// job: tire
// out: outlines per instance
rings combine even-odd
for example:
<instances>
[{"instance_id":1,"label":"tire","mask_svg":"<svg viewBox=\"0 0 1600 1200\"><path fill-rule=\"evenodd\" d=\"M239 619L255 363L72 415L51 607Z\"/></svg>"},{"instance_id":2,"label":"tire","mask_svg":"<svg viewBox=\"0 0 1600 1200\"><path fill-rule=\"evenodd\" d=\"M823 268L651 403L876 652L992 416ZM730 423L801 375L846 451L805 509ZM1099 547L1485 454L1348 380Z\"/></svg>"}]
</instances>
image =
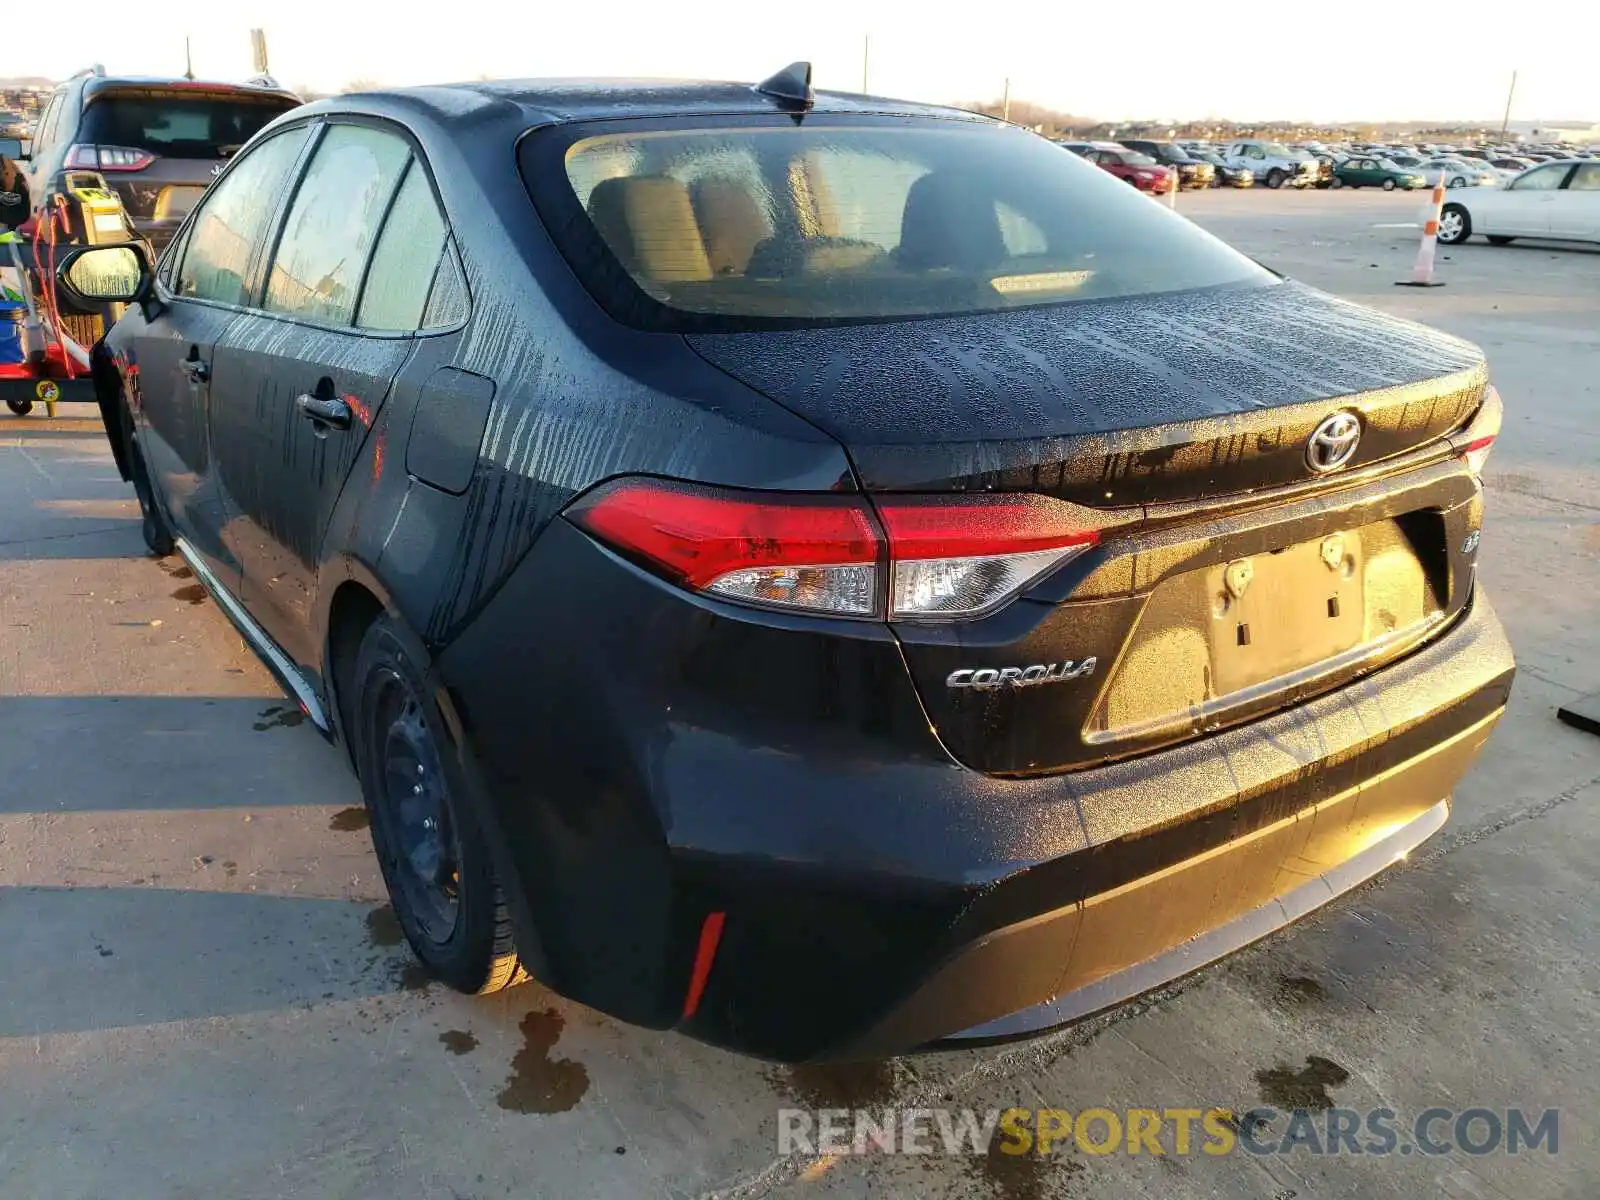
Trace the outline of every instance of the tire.
<instances>
[{"instance_id":1,"label":"tire","mask_svg":"<svg viewBox=\"0 0 1600 1200\"><path fill-rule=\"evenodd\" d=\"M124 405L121 409L121 431L130 480L133 484L141 512L141 531L146 545L152 556L159 558L170 556L175 548L173 535L155 500L145 461L134 430L131 415Z\"/></svg>"},{"instance_id":2,"label":"tire","mask_svg":"<svg viewBox=\"0 0 1600 1200\"><path fill-rule=\"evenodd\" d=\"M1460 176L1452 178L1449 182L1447 186L1452 189L1459 188L1465 186L1465 178Z\"/></svg>"},{"instance_id":3,"label":"tire","mask_svg":"<svg viewBox=\"0 0 1600 1200\"><path fill-rule=\"evenodd\" d=\"M1500 246L1508 245L1512 243L1514 238L1510 236L1498 235L1487 235L1486 239L1491 245Z\"/></svg>"},{"instance_id":4,"label":"tire","mask_svg":"<svg viewBox=\"0 0 1600 1200\"><path fill-rule=\"evenodd\" d=\"M466 790L469 785L447 750L450 742L419 655L389 616L381 616L365 631L345 690L351 710L350 735L375 850L399 924L418 959L435 976L460 992L485 995L530 979L515 947L511 920L487 840Z\"/></svg>"},{"instance_id":5,"label":"tire","mask_svg":"<svg viewBox=\"0 0 1600 1200\"><path fill-rule=\"evenodd\" d=\"M31 413L34 406L33 401L25 399L12 399L6 401L7 406L14 415L21 416L26 416Z\"/></svg>"},{"instance_id":6,"label":"tire","mask_svg":"<svg viewBox=\"0 0 1600 1200\"><path fill-rule=\"evenodd\" d=\"M1440 218L1437 239L1439 243L1446 245L1455 245L1465 242L1472 234L1470 215L1461 204L1452 203L1444 206Z\"/></svg>"},{"instance_id":7,"label":"tire","mask_svg":"<svg viewBox=\"0 0 1600 1200\"><path fill-rule=\"evenodd\" d=\"M1344 186L1344 182L1339 176L1334 175L1329 182L1329 188L1335 190L1340 189Z\"/></svg>"},{"instance_id":8,"label":"tire","mask_svg":"<svg viewBox=\"0 0 1600 1200\"><path fill-rule=\"evenodd\" d=\"M1272 189L1278 189L1282 187L1286 178L1285 173L1280 169L1274 168L1268 172L1265 182L1267 186Z\"/></svg>"},{"instance_id":9,"label":"tire","mask_svg":"<svg viewBox=\"0 0 1600 1200\"><path fill-rule=\"evenodd\" d=\"M1393 191L1396 187L1395 179L1389 178L1383 181L1381 187L1386 191Z\"/></svg>"}]
</instances>

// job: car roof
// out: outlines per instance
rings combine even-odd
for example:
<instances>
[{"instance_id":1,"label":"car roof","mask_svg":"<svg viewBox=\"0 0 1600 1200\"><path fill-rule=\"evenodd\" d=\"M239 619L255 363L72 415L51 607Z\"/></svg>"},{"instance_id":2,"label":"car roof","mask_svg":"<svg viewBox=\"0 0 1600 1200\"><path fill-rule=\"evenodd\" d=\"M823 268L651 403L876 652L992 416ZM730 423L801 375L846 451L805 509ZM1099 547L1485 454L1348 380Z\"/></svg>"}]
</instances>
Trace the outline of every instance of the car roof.
<instances>
[{"instance_id":1,"label":"car roof","mask_svg":"<svg viewBox=\"0 0 1600 1200\"><path fill-rule=\"evenodd\" d=\"M780 114L794 110L755 89L752 83L617 78L574 78L469 82L357 93L319 102L313 107L321 111L352 109L381 111L393 104L411 114L428 116L443 125L473 120L489 107L516 106L531 124L553 124L604 119L697 116ZM992 125L1005 124L991 117L954 108L871 96L815 90L809 113L919 116Z\"/></svg>"}]
</instances>

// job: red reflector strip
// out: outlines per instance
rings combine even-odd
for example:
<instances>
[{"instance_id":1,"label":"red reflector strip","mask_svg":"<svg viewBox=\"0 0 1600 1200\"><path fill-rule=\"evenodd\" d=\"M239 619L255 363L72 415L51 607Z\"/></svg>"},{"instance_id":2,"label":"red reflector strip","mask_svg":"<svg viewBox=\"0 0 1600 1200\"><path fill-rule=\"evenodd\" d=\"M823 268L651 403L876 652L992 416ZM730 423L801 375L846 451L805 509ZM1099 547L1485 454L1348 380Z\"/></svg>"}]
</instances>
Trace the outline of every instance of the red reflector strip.
<instances>
[{"instance_id":1,"label":"red reflector strip","mask_svg":"<svg viewBox=\"0 0 1600 1200\"><path fill-rule=\"evenodd\" d=\"M862 500L849 496L791 496L718 490L657 480L632 479L606 485L578 502L568 513L581 527L617 550L646 559L681 584L698 590L734 570L780 566L814 566L877 563L879 556L878 537Z\"/></svg>"},{"instance_id":2,"label":"red reflector strip","mask_svg":"<svg viewBox=\"0 0 1600 1200\"><path fill-rule=\"evenodd\" d=\"M711 912L705 917L700 933L682 1014L683 1020L692 1017L697 1010L717 951L725 920L725 912Z\"/></svg>"},{"instance_id":3,"label":"red reflector strip","mask_svg":"<svg viewBox=\"0 0 1600 1200\"><path fill-rule=\"evenodd\" d=\"M1473 440L1465 445L1458 453L1465 455L1488 449L1496 439L1496 435L1490 435Z\"/></svg>"},{"instance_id":4,"label":"red reflector strip","mask_svg":"<svg viewBox=\"0 0 1600 1200\"><path fill-rule=\"evenodd\" d=\"M1067 503L1038 495L969 496L953 500L876 498L879 515L889 539L891 556L894 560L1006 556L1078 545L1091 546L1099 541L1098 529L1084 527L1080 512Z\"/></svg>"}]
</instances>

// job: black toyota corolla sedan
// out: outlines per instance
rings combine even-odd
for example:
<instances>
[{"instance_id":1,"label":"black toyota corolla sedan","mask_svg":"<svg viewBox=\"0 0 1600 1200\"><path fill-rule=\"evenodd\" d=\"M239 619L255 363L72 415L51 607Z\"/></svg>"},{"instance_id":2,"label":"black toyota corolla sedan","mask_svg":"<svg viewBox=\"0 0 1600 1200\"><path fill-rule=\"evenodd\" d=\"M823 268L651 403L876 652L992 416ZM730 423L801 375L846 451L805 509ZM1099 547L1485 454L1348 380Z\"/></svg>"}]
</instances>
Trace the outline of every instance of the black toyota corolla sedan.
<instances>
[{"instance_id":1,"label":"black toyota corolla sedan","mask_svg":"<svg viewBox=\"0 0 1600 1200\"><path fill-rule=\"evenodd\" d=\"M1021 129L959 111L812 90L803 64L759 84L596 81L474 84L341 97L287 113L237 153L154 268L127 246L74 251L60 273L80 299L134 301L94 357L108 429L155 554L180 553L320 730L349 747L396 912L418 957L456 988L487 992L528 976L613 1016L778 1060L856 1058L1033 1033L1111 1006L1287 924L1392 863L1432 833L1507 702L1513 657L1474 573L1484 496L1479 476L1502 415L1476 347L1282 279L1088 163Z\"/></svg>"}]
</instances>

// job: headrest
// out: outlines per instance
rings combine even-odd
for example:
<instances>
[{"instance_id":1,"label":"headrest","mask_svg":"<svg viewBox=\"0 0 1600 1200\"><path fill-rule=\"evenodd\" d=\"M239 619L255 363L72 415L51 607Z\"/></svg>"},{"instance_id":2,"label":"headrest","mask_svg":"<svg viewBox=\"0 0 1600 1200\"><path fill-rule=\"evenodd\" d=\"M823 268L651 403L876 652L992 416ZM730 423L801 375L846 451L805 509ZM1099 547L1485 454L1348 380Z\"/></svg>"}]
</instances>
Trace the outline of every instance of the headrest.
<instances>
[{"instance_id":1,"label":"headrest","mask_svg":"<svg viewBox=\"0 0 1600 1200\"><path fill-rule=\"evenodd\" d=\"M896 254L902 266L912 269L953 268L979 271L999 264L1007 256L992 193L962 175L949 172L934 172L920 177L909 189L902 220L901 241Z\"/></svg>"},{"instance_id":2,"label":"headrest","mask_svg":"<svg viewBox=\"0 0 1600 1200\"><path fill-rule=\"evenodd\" d=\"M587 210L598 231L629 272L643 281L673 282L711 279L712 272L686 184L666 176L618 177L597 183L590 196Z\"/></svg>"}]
</instances>

